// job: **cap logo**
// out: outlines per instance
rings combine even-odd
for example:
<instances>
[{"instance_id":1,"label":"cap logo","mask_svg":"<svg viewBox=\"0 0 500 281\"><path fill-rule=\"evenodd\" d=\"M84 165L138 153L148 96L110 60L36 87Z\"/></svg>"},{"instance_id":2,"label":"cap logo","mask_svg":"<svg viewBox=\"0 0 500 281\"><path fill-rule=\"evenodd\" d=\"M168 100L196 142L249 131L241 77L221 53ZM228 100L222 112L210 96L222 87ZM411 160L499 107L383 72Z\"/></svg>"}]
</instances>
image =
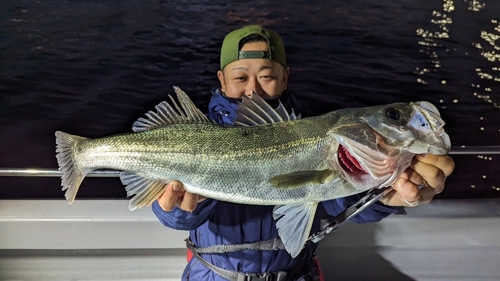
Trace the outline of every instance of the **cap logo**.
<instances>
[{"instance_id":1,"label":"cap logo","mask_svg":"<svg viewBox=\"0 0 500 281\"><path fill-rule=\"evenodd\" d=\"M239 58L237 59L249 59L262 58L271 59L270 53L265 51L239 51Z\"/></svg>"}]
</instances>

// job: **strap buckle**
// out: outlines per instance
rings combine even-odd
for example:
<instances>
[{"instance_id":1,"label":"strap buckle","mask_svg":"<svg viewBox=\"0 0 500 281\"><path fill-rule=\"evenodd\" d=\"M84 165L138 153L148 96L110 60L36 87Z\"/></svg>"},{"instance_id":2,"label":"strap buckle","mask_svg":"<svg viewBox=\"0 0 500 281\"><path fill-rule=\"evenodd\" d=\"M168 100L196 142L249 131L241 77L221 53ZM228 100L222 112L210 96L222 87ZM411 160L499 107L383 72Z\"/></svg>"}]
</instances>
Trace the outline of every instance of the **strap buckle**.
<instances>
[{"instance_id":1,"label":"strap buckle","mask_svg":"<svg viewBox=\"0 0 500 281\"><path fill-rule=\"evenodd\" d=\"M284 281L286 280L287 272L283 271L278 271L280 272L268 272L261 274L250 273L242 274L238 277L243 277L242 279L238 278L238 281L258 281L256 280L263 281Z\"/></svg>"}]
</instances>

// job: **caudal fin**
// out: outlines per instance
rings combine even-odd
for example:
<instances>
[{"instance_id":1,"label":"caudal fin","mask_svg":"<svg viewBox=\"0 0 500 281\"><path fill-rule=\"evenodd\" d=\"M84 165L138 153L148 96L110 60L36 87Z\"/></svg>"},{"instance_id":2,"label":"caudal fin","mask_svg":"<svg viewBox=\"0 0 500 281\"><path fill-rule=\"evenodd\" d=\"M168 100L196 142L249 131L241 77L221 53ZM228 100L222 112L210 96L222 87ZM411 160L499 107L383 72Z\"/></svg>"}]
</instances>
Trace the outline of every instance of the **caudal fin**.
<instances>
[{"instance_id":1,"label":"caudal fin","mask_svg":"<svg viewBox=\"0 0 500 281\"><path fill-rule=\"evenodd\" d=\"M75 147L79 141L86 139L82 137L72 135L59 131L55 131L56 141L56 150L57 154L56 156L59 166L59 170L62 174L61 180L62 191L66 190L65 196L67 201L72 204L75 198L80 185L87 173L87 172L82 171L75 165L73 152Z\"/></svg>"}]
</instances>

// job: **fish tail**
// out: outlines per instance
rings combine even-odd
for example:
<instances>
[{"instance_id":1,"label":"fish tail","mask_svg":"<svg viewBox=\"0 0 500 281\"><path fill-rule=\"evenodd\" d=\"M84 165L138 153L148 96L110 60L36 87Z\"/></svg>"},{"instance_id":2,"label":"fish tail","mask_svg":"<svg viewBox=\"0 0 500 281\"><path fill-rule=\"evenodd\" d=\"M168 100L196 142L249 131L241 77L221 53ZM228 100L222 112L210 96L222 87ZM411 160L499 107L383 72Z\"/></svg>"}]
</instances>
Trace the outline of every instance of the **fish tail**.
<instances>
[{"instance_id":1,"label":"fish tail","mask_svg":"<svg viewBox=\"0 0 500 281\"><path fill-rule=\"evenodd\" d=\"M81 183L88 172L82 171L76 164L74 158L74 151L80 141L85 140L86 138L65 133L60 131L55 131L56 139L56 156L59 166L59 170L62 174L61 180L62 191L66 190L65 197L69 204L72 204L75 198Z\"/></svg>"}]
</instances>

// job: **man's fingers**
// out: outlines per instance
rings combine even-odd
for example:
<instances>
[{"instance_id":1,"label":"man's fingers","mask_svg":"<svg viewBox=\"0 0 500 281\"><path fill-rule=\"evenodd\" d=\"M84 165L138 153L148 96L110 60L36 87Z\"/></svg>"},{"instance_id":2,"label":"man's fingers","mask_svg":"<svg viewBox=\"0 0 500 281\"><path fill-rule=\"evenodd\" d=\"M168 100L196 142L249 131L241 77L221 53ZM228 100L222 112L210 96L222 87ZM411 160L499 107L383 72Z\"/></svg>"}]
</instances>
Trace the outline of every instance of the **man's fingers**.
<instances>
[{"instance_id":1,"label":"man's fingers","mask_svg":"<svg viewBox=\"0 0 500 281\"><path fill-rule=\"evenodd\" d=\"M399 178L393 186L393 188L397 191L397 195L393 196L395 197L394 199L402 202L406 202L404 200L407 202L414 202L422 200L422 196L419 189L418 188L416 183L410 180L406 180L403 178Z\"/></svg>"},{"instance_id":2,"label":"man's fingers","mask_svg":"<svg viewBox=\"0 0 500 281\"><path fill-rule=\"evenodd\" d=\"M183 185L180 181L174 180L173 181L172 180L170 184L172 187L172 189L175 193L176 192L183 190Z\"/></svg>"},{"instance_id":3,"label":"man's fingers","mask_svg":"<svg viewBox=\"0 0 500 281\"><path fill-rule=\"evenodd\" d=\"M164 193L158 198L158 202L160 206L163 210L168 212L172 211L175 206L182 189L182 183L181 186L181 191L176 185L175 181L173 181L168 184Z\"/></svg>"},{"instance_id":4,"label":"man's fingers","mask_svg":"<svg viewBox=\"0 0 500 281\"><path fill-rule=\"evenodd\" d=\"M432 191L434 195L440 193L444 190L444 185L446 178L446 176L442 170L436 166L424 162L419 159L414 161L413 161L409 168L413 170L417 173L424 179L426 180L428 186L430 186Z\"/></svg>"},{"instance_id":5,"label":"man's fingers","mask_svg":"<svg viewBox=\"0 0 500 281\"><path fill-rule=\"evenodd\" d=\"M423 154L419 155L416 155L416 159L422 162L438 168L446 177L450 175L453 171L455 167L455 165L454 161L451 157L443 155Z\"/></svg>"},{"instance_id":6,"label":"man's fingers","mask_svg":"<svg viewBox=\"0 0 500 281\"><path fill-rule=\"evenodd\" d=\"M380 200L384 204L392 206L416 206L422 203L427 203L431 201L435 195L441 193L444 189L445 179L453 172L455 165L453 159L447 156L427 154L422 154L415 157L412 161L410 167L403 172L393 185L395 192L390 193Z\"/></svg>"},{"instance_id":7,"label":"man's fingers","mask_svg":"<svg viewBox=\"0 0 500 281\"><path fill-rule=\"evenodd\" d=\"M415 184L405 178L407 176L409 176L410 171L405 171L403 177L398 178L393 185L394 190L379 200L381 202L386 205L391 206L408 206L403 199L404 199L408 202L415 202L421 200L421 196L419 191Z\"/></svg>"},{"instance_id":8,"label":"man's fingers","mask_svg":"<svg viewBox=\"0 0 500 281\"><path fill-rule=\"evenodd\" d=\"M423 177L413 169L406 169L400 176L399 178L401 179L401 178L405 179L418 186L423 181Z\"/></svg>"},{"instance_id":9,"label":"man's fingers","mask_svg":"<svg viewBox=\"0 0 500 281\"><path fill-rule=\"evenodd\" d=\"M196 207L200 196L198 194L188 193L190 192L185 192L182 200L178 206L183 210L190 212L194 211Z\"/></svg>"},{"instance_id":10,"label":"man's fingers","mask_svg":"<svg viewBox=\"0 0 500 281\"><path fill-rule=\"evenodd\" d=\"M206 199L205 197L196 194L190 193L185 191L181 182L176 180L173 180L168 184L164 193L158 198L158 202L160 206L164 211L169 212L173 210L176 206L182 210L190 212L194 211L198 203Z\"/></svg>"}]
</instances>

